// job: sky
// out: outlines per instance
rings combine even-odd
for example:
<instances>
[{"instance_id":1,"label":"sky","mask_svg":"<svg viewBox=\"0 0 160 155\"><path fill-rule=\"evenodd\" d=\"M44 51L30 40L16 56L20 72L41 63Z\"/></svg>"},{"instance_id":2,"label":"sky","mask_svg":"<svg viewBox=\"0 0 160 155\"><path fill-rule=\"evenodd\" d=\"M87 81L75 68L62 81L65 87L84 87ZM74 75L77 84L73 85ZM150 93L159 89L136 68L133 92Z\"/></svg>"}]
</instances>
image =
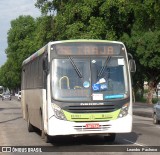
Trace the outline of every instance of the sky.
<instances>
[{"instance_id":1,"label":"sky","mask_svg":"<svg viewBox=\"0 0 160 155\"><path fill-rule=\"evenodd\" d=\"M11 27L10 26L10 22L15 19L19 17L21 15L30 15L35 18L40 16L41 14L39 9L37 7L36 9L34 5L36 1L37 0L0 0L0 67L6 62L7 58L5 53L5 49L6 49L8 45L7 44L7 33Z\"/></svg>"}]
</instances>

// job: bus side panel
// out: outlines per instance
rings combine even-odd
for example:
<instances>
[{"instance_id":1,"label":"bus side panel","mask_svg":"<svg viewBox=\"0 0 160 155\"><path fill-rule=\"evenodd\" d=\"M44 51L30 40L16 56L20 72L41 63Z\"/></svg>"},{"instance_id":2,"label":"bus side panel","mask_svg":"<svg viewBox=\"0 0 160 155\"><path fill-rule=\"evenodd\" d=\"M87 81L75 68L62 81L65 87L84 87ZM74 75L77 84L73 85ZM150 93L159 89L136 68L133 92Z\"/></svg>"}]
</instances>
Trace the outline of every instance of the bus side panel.
<instances>
[{"instance_id":1,"label":"bus side panel","mask_svg":"<svg viewBox=\"0 0 160 155\"><path fill-rule=\"evenodd\" d=\"M27 106L23 109L27 108L26 109L28 108L28 113L30 121L31 124L36 127L40 129L42 129L41 124L42 124L41 120L42 122L43 105L44 97L44 93L43 89L30 89L23 91L24 95L23 101L24 99L24 104L21 105ZM27 116L25 114L25 120Z\"/></svg>"}]
</instances>

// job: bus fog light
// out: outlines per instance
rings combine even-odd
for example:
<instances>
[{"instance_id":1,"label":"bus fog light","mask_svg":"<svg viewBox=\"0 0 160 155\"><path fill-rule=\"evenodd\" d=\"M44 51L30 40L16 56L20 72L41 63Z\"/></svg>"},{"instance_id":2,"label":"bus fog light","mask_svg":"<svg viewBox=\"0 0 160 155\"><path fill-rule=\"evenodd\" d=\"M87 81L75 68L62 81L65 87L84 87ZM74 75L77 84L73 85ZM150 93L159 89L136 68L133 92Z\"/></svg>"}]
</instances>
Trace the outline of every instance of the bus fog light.
<instances>
[{"instance_id":1,"label":"bus fog light","mask_svg":"<svg viewBox=\"0 0 160 155\"><path fill-rule=\"evenodd\" d=\"M127 115L128 113L128 104L125 104L121 109L121 110L118 117L121 118Z\"/></svg>"},{"instance_id":2,"label":"bus fog light","mask_svg":"<svg viewBox=\"0 0 160 155\"><path fill-rule=\"evenodd\" d=\"M66 120L66 118L61 108L58 106L54 104L52 104L52 109L53 107L54 114L57 119Z\"/></svg>"}]
</instances>

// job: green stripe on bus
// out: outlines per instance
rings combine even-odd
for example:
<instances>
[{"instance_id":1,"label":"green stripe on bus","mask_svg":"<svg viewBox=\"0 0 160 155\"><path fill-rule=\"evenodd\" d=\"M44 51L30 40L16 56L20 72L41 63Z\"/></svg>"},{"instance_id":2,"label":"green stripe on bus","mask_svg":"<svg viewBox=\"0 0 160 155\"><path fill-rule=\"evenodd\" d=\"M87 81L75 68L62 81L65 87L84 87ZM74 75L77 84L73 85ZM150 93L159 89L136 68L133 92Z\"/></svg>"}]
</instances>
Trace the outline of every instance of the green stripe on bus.
<instances>
[{"instance_id":1,"label":"green stripe on bus","mask_svg":"<svg viewBox=\"0 0 160 155\"><path fill-rule=\"evenodd\" d=\"M84 113L71 113L64 110L63 111L64 115L65 115L67 120L70 121L82 122L83 121L87 122L88 121L105 121L118 119L117 118L120 112L120 109L113 112L105 113L86 113L88 114Z\"/></svg>"}]
</instances>

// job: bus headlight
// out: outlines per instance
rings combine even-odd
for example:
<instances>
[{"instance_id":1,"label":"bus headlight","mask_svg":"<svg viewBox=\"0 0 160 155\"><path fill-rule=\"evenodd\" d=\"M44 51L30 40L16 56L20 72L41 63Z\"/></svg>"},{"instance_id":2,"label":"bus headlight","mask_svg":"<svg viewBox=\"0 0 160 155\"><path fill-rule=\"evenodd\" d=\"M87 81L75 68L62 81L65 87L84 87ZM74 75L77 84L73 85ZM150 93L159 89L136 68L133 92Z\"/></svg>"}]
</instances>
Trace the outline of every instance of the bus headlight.
<instances>
[{"instance_id":1,"label":"bus headlight","mask_svg":"<svg viewBox=\"0 0 160 155\"><path fill-rule=\"evenodd\" d=\"M54 113L55 117L62 120L66 120L66 118L61 108L55 104L52 104L52 106Z\"/></svg>"},{"instance_id":2,"label":"bus headlight","mask_svg":"<svg viewBox=\"0 0 160 155\"><path fill-rule=\"evenodd\" d=\"M127 115L128 113L128 108L129 104L128 103L124 105L122 106L124 107L122 107L120 112L118 118L121 118Z\"/></svg>"}]
</instances>

